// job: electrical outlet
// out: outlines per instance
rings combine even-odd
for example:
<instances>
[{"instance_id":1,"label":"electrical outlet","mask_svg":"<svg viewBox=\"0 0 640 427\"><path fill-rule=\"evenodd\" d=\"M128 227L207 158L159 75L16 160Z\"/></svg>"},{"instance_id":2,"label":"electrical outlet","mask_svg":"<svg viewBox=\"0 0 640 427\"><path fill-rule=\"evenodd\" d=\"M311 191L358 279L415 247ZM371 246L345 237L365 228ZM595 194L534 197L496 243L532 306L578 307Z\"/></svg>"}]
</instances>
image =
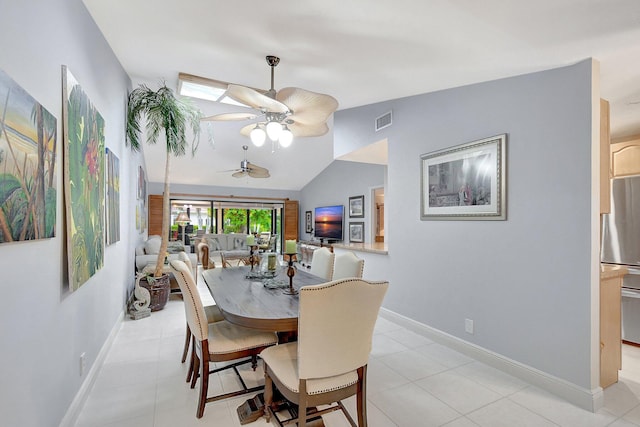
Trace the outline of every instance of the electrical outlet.
<instances>
[{"instance_id":1,"label":"electrical outlet","mask_svg":"<svg viewBox=\"0 0 640 427\"><path fill-rule=\"evenodd\" d=\"M84 376L86 369L86 353L84 352L80 354L79 365L80 372L80 376Z\"/></svg>"},{"instance_id":2,"label":"electrical outlet","mask_svg":"<svg viewBox=\"0 0 640 427\"><path fill-rule=\"evenodd\" d=\"M474 333L474 321L471 319L465 319L465 332L472 334Z\"/></svg>"}]
</instances>

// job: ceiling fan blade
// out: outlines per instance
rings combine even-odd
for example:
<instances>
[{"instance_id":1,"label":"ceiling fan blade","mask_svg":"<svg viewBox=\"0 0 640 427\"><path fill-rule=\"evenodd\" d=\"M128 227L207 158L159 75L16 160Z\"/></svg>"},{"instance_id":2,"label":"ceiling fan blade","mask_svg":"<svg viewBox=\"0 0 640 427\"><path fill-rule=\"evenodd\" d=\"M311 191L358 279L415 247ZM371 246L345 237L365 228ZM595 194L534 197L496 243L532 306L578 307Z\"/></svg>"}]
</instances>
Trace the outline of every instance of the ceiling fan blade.
<instances>
[{"instance_id":1,"label":"ceiling fan blade","mask_svg":"<svg viewBox=\"0 0 640 427\"><path fill-rule=\"evenodd\" d=\"M269 178L270 176L268 172L264 173L258 173L253 171L249 171L248 173L250 177L255 178Z\"/></svg>"},{"instance_id":2,"label":"ceiling fan blade","mask_svg":"<svg viewBox=\"0 0 640 427\"><path fill-rule=\"evenodd\" d=\"M286 105L294 113L287 117L299 123L308 124L313 124L326 122L330 115L337 110L338 106L337 100L331 96L293 87L286 87L277 92L276 99Z\"/></svg>"},{"instance_id":3,"label":"ceiling fan blade","mask_svg":"<svg viewBox=\"0 0 640 427\"><path fill-rule=\"evenodd\" d=\"M251 113L235 112L237 113L226 113L205 117L200 120L203 121L231 121L248 120L256 119L259 115Z\"/></svg>"},{"instance_id":4,"label":"ceiling fan blade","mask_svg":"<svg viewBox=\"0 0 640 427\"><path fill-rule=\"evenodd\" d=\"M226 94L228 96L236 101L256 109L263 111L282 113L289 111L289 109L286 105L279 101L271 98L245 86L230 84L227 89Z\"/></svg>"},{"instance_id":5,"label":"ceiling fan blade","mask_svg":"<svg viewBox=\"0 0 640 427\"><path fill-rule=\"evenodd\" d=\"M249 173L246 171L239 171L234 173L233 172L232 177L238 178L241 178L247 175Z\"/></svg>"},{"instance_id":6,"label":"ceiling fan blade","mask_svg":"<svg viewBox=\"0 0 640 427\"><path fill-rule=\"evenodd\" d=\"M260 167L251 163L249 163L248 169L248 173L250 177L257 178L266 178L270 177L269 171L265 168Z\"/></svg>"},{"instance_id":7,"label":"ceiling fan blade","mask_svg":"<svg viewBox=\"0 0 640 427\"><path fill-rule=\"evenodd\" d=\"M324 122L316 124L306 124L294 122L295 123L288 124L288 127L294 136L295 137L313 137L325 135L329 130L328 125Z\"/></svg>"}]
</instances>

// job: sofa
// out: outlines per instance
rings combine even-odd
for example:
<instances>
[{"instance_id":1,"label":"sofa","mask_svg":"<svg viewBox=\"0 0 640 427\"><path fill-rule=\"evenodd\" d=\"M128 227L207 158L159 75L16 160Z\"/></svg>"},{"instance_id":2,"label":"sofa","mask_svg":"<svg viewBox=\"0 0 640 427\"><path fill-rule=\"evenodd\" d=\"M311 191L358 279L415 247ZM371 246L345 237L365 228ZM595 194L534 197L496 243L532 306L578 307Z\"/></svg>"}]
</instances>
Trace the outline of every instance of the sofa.
<instances>
[{"instance_id":1,"label":"sofa","mask_svg":"<svg viewBox=\"0 0 640 427\"><path fill-rule=\"evenodd\" d=\"M161 237L158 235L152 235L143 243L136 247L135 252L135 262L137 271L142 271L147 265L151 264L156 265L158 253L161 245ZM190 248L184 246L183 242L177 241L170 241L167 250L169 260L178 259L178 253L183 251L187 253L194 267L197 265L197 254L193 253L190 253Z\"/></svg>"},{"instance_id":2,"label":"sofa","mask_svg":"<svg viewBox=\"0 0 640 427\"><path fill-rule=\"evenodd\" d=\"M231 233L229 234L205 234L199 237L195 242L196 252L198 253L200 261L205 269L215 267L215 263L214 259L219 258L221 260L223 251L226 259L237 259L249 257L249 249L246 243L248 234L238 233Z\"/></svg>"}]
</instances>

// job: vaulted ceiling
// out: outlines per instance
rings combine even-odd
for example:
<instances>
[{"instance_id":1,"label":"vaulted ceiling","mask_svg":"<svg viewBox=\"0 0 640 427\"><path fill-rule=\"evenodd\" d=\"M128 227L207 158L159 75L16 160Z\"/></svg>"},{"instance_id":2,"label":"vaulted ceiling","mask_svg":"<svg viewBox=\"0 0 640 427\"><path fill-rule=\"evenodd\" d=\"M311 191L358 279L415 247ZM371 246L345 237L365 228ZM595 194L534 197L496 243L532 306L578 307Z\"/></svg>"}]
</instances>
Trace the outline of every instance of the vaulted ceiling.
<instances>
[{"instance_id":1,"label":"vaulted ceiling","mask_svg":"<svg viewBox=\"0 0 640 427\"><path fill-rule=\"evenodd\" d=\"M282 58L275 72L275 89L292 86L333 95L343 109L396 98L567 65L592 57L601 63L601 96L611 102L611 126L613 138L640 133L640 4L635 0L540 0L536 1L472 0L423 1L413 0L273 0L269 1L227 0L82 0L135 85L143 82L155 88L161 80L176 89L179 72L265 89L270 87L270 72L264 57L271 54ZM205 124L197 157L186 156L173 162L172 183L288 189L299 190L333 160L332 132L317 138L297 138L290 148L254 147L238 131L246 123L216 122L210 127ZM233 178L226 170L239 167L245 144L249 145L248 160L271 170L269 179ZM144 146L149 179L153 182L163 181L164 149ZM205 116L238 110L223 104L204 101L198 102Z\"/></svg>"}]
</instances>

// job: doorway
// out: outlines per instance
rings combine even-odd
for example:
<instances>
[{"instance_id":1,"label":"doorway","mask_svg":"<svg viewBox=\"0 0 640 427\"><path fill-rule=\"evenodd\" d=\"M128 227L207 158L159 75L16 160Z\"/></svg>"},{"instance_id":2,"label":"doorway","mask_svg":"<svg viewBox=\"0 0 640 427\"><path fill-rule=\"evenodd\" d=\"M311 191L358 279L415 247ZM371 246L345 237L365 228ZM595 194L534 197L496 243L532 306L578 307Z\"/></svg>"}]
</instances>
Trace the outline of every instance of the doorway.
<instances>
[{"instance_id":1,"label":"doorway","mask_svg":"<svg viewBox=\"0 0 640 427\"><path fill-rule=\"evenodd\" d=\"M371 189L371 196L372 204L371 208L372 216L372 236L374 236L373 242L378 243L384 243L385 239L385 224L384 201L384 187L379 187Z\"/></svg>"}]
</instances>

